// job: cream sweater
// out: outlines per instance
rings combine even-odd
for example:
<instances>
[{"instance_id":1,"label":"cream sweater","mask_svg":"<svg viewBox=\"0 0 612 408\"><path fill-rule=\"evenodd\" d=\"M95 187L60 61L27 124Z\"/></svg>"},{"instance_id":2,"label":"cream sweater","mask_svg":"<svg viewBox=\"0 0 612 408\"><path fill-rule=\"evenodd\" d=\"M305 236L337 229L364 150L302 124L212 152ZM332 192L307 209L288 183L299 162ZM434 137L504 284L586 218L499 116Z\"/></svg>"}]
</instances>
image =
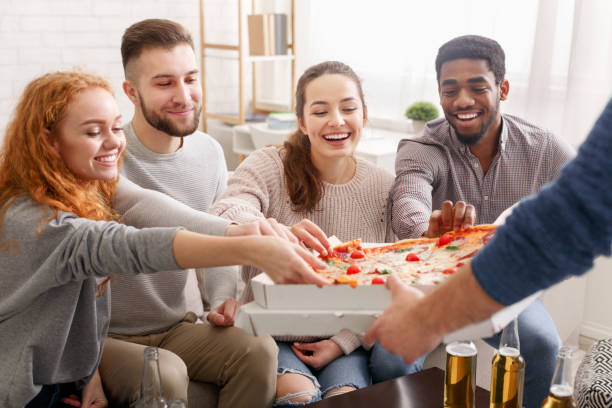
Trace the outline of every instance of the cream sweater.
<instances>
[{"instance_id":1,"label":"cream sweater","mask_svg":"<svg viewBox=\"0 0 612 408\"><path fill-rule=\"evenodd\" d=\"M395 240L387 210L388 197L394 178L390 173L358 158L354 177L346 184L334 184L324 183L324 195L313 211L307 214L297 213L293 210L284 179L284 169L281 157L283 151L276 147L266 147L250 154L240 165L229 180L227 189L209 210L213 214L240 223L248 222L261 218L274 218L279 222L290 226L306 218L318 225L329 236L335 235L343 241L359 238L364 242L391 242ZM360 340L355 334L344 331L332 338L347 355L360 345ZM252 301L252 292L249 280L261 271L249 267L244 267L242 276L247 284L242 301ZM220 297L219 293L211 296Z\"/></svg>"}]
</instances>

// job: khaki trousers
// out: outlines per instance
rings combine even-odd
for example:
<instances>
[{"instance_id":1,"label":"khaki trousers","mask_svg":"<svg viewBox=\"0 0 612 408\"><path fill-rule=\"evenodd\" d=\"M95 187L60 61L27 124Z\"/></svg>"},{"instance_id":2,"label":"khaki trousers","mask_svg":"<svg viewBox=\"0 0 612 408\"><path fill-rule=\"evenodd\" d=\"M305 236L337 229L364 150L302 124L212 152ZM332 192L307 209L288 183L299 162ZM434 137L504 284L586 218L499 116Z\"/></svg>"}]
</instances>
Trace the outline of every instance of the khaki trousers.
<instances>
[{"instance_id":1,"label":"khaki trousers","mask_svg":"<svg viewBox=\"0 0 612 408\"><path fill-rule=\"evenodd\" d=\"M253 336L236 327L220 328L214 327L207 323L198 324L188 321L183 321L165 332L142 336L128 336L112 335L106 340L99 369L106 395L112 406L126 406L139 398L142 373L144 347L150 346L158 347L163 391L166 399L181 398L187 401L187 389L189 380L212 383L220 387L219 400L219 407L270 407L275 396L277 371L277 358L278 348L270 336Z\"/></svg>"}]
</instances>

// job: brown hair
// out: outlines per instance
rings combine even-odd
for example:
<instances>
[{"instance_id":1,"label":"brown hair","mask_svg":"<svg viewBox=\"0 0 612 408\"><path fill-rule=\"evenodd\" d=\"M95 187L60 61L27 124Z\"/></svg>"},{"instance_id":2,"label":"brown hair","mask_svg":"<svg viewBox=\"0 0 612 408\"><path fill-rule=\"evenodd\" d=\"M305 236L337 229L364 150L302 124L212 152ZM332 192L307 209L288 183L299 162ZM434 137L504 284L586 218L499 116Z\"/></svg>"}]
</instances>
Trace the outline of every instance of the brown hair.
<instances>
[{"instance_id":1,"label":"brown hair","mask_svg":"<svg viewBox=\"0 0 612 408\"><path fill-rule=\"evenodd\" d=\"M299 129L283 144L284 155L283 160L285 181L293 210L297 212L307 213L312 211L323 195L324 187L318 170L313 163L310 154L310 142L308 136ZM338 74L343 75L354 81L357 87L365 115L366 109L360 78L356 74L348 65L337 61L326 61L310 67L302 75L297 83L296 94L296 106L295 111L299 121L303 121L304 117L305 97L306 88L310 82L326 74Z\"/></svg>"},{"instance_id":2,"label":"brown hair","mask_svg":"<svg viewBox=\"0 0 612 408\"><path fill-rule=\"evenodd\" d=\"M55 210L54 218L60 210L73 213L80 217L98 220L110 220L116 218L110 206L115 191L117 180L104 181L100 180L86 181L78 178L68 169L60 155L54 150L49 141L46 132L54 132L64 116L68 106L80 92L93 87L101 88L113 95L112 89L108 82L99 76L77 72L57 72L47 74L32 81L27 85L13 115L13 119L8 125L0 155L0 228L7 209L19 195L28 195L35 200L48 206Z\"/></svg>"},{"instance_id":3,"label":"brown hair","mask_svg":"<svg viewBox=\"0 0 612 408\"><path fill-rule=\"evenodd\" d=\"M127 67L130 60L138 58L145 49L155 47L159 47L167 49L171 49L180 44L187 44L194 50L194 44L190 33L181 25L175 22L164 19L147 19L136 23L127 28L122 37L121 49L122 61L126 77L128 77L128 72Z\"/></svg>"}]
</instances>

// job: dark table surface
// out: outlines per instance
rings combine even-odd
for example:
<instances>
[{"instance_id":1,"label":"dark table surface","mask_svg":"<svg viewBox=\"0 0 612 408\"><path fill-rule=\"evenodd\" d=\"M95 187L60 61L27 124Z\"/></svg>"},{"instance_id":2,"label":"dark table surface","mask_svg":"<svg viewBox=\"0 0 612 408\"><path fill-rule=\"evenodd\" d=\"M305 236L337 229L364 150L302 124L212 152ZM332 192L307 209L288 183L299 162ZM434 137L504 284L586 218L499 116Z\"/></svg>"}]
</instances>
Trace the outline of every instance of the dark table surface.
<instances>
[{"instance_id":1,"label":"dark table surface","mask_svg":"<svg viewBox=\"0 0 612 408\"><path fill-rule=\"evenodd\" d=\"M345 407L356 408L362 407L407 408L441 408L443 404L443 393L444 371L438 368L431 368L418 373L390 380L361 389L307 405L312 408L341 408ZM477 386L476 395L476 408L489 408L489 392Z\"/></svg>"}]
</instances>

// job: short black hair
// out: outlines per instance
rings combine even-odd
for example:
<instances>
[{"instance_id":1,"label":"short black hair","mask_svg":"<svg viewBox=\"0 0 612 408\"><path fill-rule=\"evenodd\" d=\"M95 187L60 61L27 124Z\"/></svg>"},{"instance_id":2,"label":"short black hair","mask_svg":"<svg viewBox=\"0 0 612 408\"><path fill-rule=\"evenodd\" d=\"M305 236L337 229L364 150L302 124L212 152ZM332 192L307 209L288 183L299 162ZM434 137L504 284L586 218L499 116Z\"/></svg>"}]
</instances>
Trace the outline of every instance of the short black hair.
<instances>
[{"instance_id":1,"label":"short black hair","mask_svg":"<svg viewBox=\"0 0 612 408\"><path fill-rule=\"evenodd\" d=\"M441 66L446 62L464 58L471 59L479 59L487 61L490 69L493 73L497 84L501 83L505 77L505 54L499 43L494 40L484 37L476 35L464 35L453 39L445 43L439 48L435 63L438 83L440 79Z\"/></svg>"}]
</instances>

